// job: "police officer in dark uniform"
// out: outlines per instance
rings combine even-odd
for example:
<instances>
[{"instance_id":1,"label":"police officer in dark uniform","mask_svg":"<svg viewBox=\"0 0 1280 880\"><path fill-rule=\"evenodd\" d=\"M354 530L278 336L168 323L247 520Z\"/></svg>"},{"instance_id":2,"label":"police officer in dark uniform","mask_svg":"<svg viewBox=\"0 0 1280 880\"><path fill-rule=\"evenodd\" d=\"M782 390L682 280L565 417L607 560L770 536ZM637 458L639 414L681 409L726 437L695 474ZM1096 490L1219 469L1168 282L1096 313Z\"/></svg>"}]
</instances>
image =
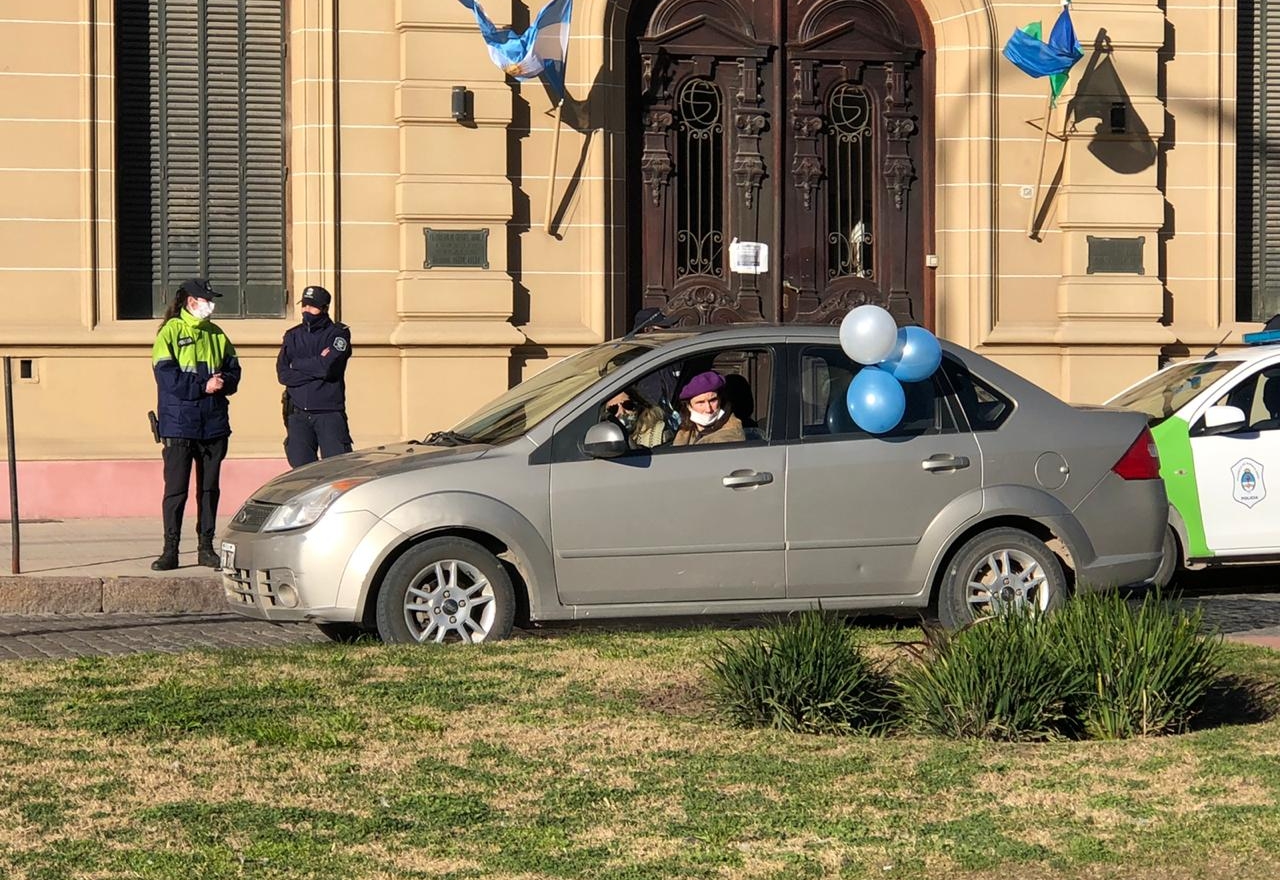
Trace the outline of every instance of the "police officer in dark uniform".
<instances>
[{"instance_id":1,"label":"police officer in dark uniform","mask_svg":"<svg viewBox=\"0 0 1280 880\"><path fill-rule=\"evenodd\" d=\"M277 360L278 381L286 387L284 405L287 434L285 445L287 459L292 468L317 461L317 452L324 458L352 451L352 444L345 409L345 370L351 354L350 330L346 325L331 320L328 313L332 295L324 288L319 286L307 286L301 298L302 322L286 332Z\"/></svg>"}]
</instances>

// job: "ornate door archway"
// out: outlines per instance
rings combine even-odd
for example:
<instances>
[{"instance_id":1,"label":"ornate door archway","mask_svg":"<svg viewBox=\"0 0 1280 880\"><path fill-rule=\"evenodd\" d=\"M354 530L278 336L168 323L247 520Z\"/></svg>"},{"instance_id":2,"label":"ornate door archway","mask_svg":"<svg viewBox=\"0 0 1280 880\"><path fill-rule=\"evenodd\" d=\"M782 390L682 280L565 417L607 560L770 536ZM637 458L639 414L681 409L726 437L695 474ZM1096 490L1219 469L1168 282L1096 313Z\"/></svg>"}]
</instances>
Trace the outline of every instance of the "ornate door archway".
<instances>
[{"instance_id":1,"label":"ornate door archway","mask_svg":"<svg viewBox=\"0 0 1280 880\"><path fill-rule=\"evenodd\" d=\"M630 162L631 307L659 307L684 324L733 321L836 322L853 306L868 301L886 306L902 321L926 321L924 288L927 109L924 47L914 15L900 0L640 0L632 10L633 73L628 83L632 145ZM767 272L752 275L729 271L729 245L735 239L769 245Z\"/></svg>"}]
</instances>

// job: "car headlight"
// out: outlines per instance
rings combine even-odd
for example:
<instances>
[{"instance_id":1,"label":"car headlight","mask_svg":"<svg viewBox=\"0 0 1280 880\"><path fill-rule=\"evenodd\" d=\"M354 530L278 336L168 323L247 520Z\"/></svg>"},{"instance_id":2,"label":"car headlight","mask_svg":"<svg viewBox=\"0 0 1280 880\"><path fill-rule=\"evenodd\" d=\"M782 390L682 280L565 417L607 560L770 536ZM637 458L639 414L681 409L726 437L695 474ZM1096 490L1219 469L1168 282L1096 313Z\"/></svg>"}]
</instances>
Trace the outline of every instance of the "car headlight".
<instances>
[{"instance_id":1,"label":"car headlight","mask_svg":"<svg viewBox=\"0 0 1280 880\"><path fill-rule=\"evenodd\" d=\"M301 528L313 524L334 501L353 488L366 482L371 478L367 477L337 480L314 487L294 497L274 511L263 527L263 531L277 531Z\"/></svg>"}]
</instances>

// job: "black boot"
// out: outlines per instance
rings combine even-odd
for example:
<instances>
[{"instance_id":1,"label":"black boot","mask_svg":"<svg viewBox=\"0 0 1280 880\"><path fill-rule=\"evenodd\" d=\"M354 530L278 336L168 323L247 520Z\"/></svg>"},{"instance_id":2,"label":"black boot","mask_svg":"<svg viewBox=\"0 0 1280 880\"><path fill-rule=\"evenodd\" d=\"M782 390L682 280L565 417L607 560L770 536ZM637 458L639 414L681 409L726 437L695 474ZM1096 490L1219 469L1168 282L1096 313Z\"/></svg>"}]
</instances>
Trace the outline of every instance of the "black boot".
<instances>
[{"instance_id":1,"label":"black boot","mask_svg":"<svg viewBox=\"0 0 1280 880\"><path fill-rule=\"evenodd\" d=\"M176 569L179 565L178 553L179 549L179 535L166 533L162 554L151 563L151 570L164 571Z\"/></svg>"},{"instance_id":2,"label":"black boot","mask_svg":"<svg viewBox=\"0 0 1280 880\"><path fill-rule=\"evenodd\" d=\"M220 569L220 559L218 555L214 550L212 542L212 536L205 536L203 535L198 537L198 548L197 561L198 565L215 569Z\"/></svg>"}]
</instances>

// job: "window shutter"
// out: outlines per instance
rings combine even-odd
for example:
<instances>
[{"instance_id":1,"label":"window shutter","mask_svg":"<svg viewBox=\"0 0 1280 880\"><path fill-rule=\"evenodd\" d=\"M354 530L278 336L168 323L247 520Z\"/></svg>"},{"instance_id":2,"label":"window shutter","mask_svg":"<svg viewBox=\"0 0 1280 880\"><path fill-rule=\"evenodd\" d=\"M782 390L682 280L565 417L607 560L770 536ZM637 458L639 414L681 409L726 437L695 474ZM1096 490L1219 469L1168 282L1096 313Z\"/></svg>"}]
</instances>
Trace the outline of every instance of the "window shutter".
<instances>
[{"instance_id":1,"label":"window shutter","mask_svg":"<svg viewBox=\"0 0 1280 880\"><path fill-rule=\"evenodd\" d=\"M218 303L220 316L284 314L284 0L117 0L119 193L120 215L118 242L122 317L160 314L179 282L191 276L206 276L225 297Z\"/></svg>"},{"instance_id":2,"label":"window shutter","mask_svg":"<svg viewBox=\"0 0 1280 880\"><path fill-rule=\"evenodd\" d=\"M159 65L152 62L160 52L158 13L156 3L122 1L116 4L115 31L116 77L117 278L118 284L118 314L123 318L148 318L154 313L154 302L163 297L159 260L161 229L159 206L160 181L159 92L160 84Z\"/></svg>"},{"instance_id":3,"label":"window shutter","mask_svg":"<svg viewBox=\"0 0 1280 880\"><path fill-rule=\"evenodd\" d=\"M242 196L244 235L242 288L247 315L283 315L285 280L285 183L284 56L285 36L283 3L278 0L245 0L245 35L243 59L244 102L241 127L244 157L244 176Z\"/></svg>"},{"instance_id":4,"label":"window shutter","mask_svg":"<svg viewBox=\"0 0 1280 880\"><path fill-rule=\"evenodd\" d=\"M1241 0L1238 11L1237 138L1237 318L1248 321L1263 321L1280 311L1280 2L1273 4L1267 0Z\"/></svg>"}]
</instances>

